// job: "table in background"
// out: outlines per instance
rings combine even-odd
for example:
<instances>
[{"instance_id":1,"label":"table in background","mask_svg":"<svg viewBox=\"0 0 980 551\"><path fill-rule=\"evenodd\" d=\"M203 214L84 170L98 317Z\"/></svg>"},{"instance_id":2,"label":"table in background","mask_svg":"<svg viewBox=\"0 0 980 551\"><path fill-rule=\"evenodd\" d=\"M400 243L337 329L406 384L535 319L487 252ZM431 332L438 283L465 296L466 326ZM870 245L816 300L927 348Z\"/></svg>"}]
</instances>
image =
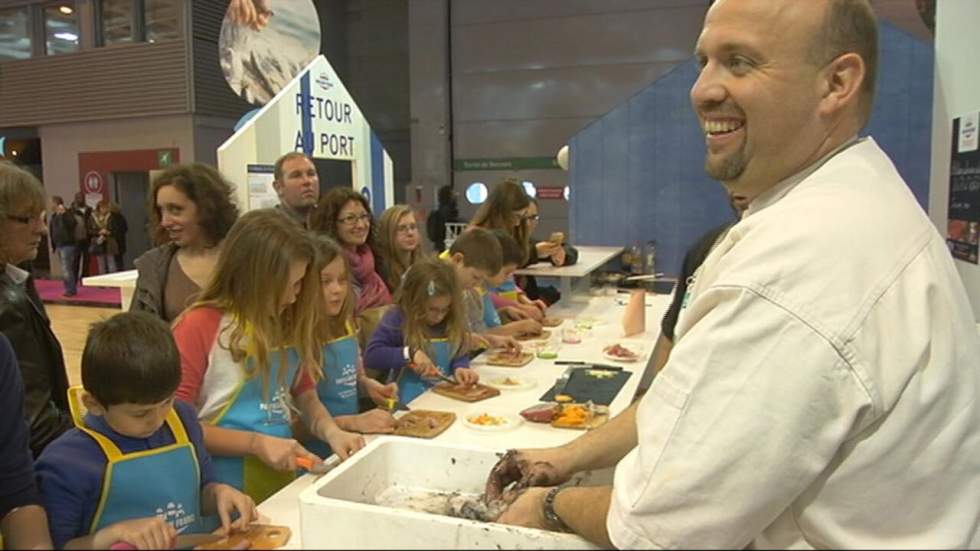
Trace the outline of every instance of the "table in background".
<instances>
[{"instance_id":1,"label":"table in background","mask_svg":"<svg viewBox=\"0 0 980 551\"><path fill-rule=\"evenodd\" d=\"M588 288L589 282L588 276L624 251L622 247L577 246L579 254L577 263L569 266L555 267L548 261L540 262L522 269L515 271L515 275L522 275L540 277L556 277L560 279L560 288L561 296L570 298L574 296L572 280L577 278L580 282L576 291L581 291Z\"/></svg>"},{"instance_id":2,"label":"table in background","mask_svg":"<svg viewBox=\"0 0 980 551\"><path fill-rule=\"evenodd\" d=\"M483 378L488 372L510 374L537 381L535 387L523 390L502 390L500 396L472 404L450 399L431 392L424 393L409 404L412 409L431 409L457 413L457 422L435 439L441 442L477 446L497 450L511 448L557 446L571 441L583 432L575 430L554 428L549 425L525 422L515 429L502 432L486 432L469 429L462 422L462 417L474 409L515 413L536 403L568 366L554 364L554 360L536 359L523 368L488 367L479 356L472 364ZM552 329L554 338L565 324L574 324L574 318L598 322L581 344L560 346L558 360L594 361L609 364L615 363L603 357L601 348L615 341L643 342L642 356L638 362L618 364L633 373L609 407L611 417L623 411L631 404L660 332L660 321L670 302L670 295L648 295L646 299L646 333L626 339L620 338L622 329L620 324L625 294L590 296L584 301L563 301L549 309L548 315L569 318L560 326ZM258 506L264 522L291 527L292 536L286 548L297 549L302 547L300 531L299 494L316 480L317 476L305 474ZM365 435L368 442L375 436Z\"/></svg>"},{"instance_id":3,"label":"table in background","mask_svg":"<svg viewBox=\"0 0 980 551\"><path fill-rule=\"evenodd\" d=\"M82 284L86 286L103 287L116 287L120 289L121 297L121 310L124 312L129 311L130 306L135 290L138 273L136 269L132 270L111 273L83 278Z\"/></svg>"}]
</instances>

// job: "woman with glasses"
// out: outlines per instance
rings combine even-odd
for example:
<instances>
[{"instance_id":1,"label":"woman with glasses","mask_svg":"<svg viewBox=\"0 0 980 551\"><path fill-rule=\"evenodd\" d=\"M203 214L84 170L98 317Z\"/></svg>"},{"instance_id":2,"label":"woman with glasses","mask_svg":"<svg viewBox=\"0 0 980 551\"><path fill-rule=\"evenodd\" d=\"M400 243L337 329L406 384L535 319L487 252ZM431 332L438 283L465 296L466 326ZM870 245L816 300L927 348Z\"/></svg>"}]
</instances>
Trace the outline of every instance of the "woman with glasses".
<instances>
[{"instance_id":1,"label":"woman with glasses","mask_svg":"<svg viewBox=\"0 0 980 551\"><path fill-rule=\"evenodd\" d=\"M385 210L378 221L377 250L377 270L384 280L389 290L394 293L401 281L403 274L415 263L426 256L422 243L420 230L414 213L408 205L395 205Z\"/></svg>"},{"instance_id":2,"label":"woman with glasses","mask_svg":"<svg viewBox=\"0 0 980 551\"><path fill-rule=\"evenodd\" d=\"M311 220L311 229L325 234L334 239L342 246L350 268L356 297L355 315L359 315L369 309L385 306L392 303L391 293L376 268L373 223L370 207L365 197L350 187L334 187L322 196Z\"/></svg>"},{"instance_id":3,"label":"woman with glasses","mask_svg":"<svg viewBox=\"0 0 980 551\"><path fill-rule=\"evenodd\" d=\"M533 235L540 220L540 213L538 201L531 197L527 213L530 241L528 265L547 260L555 266L566 266L576 264L578 257L578 251L563 238L561 241L555 239L557 232L552 234L549 240L536 240ZM517 283L525 292L530 299L541 299L550 305L555 303L560 297L559 291L552 286L538 287L535 276L517 276Z\"/></svg>"},{"instance_id":4,"label":"woman with glasses","mask_svg":"<svg viewBox=\"0 0 980 551\"><path fill-rule=\"evenodd\" d=\"M531 201L524 189L515 179L507 178L496 185L470 221L470 225L490 230L499 229L507 231L523 249L524 255L521 266L526 266L531 257L530 248L530 237L528 213ZM511 276L501 287L491 290L495 305L499 312L513 320L531 318L539 321L543 318L547 304L540 300L531 300L514 283Z\"/></svg>"},{"instance_id":5,"label":"woman with glasses","mask_svg":"<svg viewBox=\"0 0 980 551\"><path fill-rule=\"evenodd\" d=\"M52 330L42 302L37 293L29 264L36 258L41 240L46 231L42 219L45 202L44 191L39 181L30 173L9 163L0 162L0 275L0 332L11 342L24 382L24 412L30 427L30 447L35 457L39 456L44 447L71 426L66 394L68 382L61 345Z\"/></svg>"}]
</instances>

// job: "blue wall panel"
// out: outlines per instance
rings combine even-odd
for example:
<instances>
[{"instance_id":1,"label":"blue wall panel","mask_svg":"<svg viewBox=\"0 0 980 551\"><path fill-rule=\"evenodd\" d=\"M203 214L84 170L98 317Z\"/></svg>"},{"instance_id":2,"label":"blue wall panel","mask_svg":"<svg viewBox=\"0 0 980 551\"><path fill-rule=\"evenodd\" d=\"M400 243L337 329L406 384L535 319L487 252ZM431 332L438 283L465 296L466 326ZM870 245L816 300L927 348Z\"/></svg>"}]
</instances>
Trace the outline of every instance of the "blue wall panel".
<instances>
[{"instance_id":1,"label":"blue wall panel","mask_svg":"<svg viewBox=\"0 0 980 551\"><path fill-rule=\"evenodd\" d=\"M574 242L589 245L637 245L653 238L657 243L657 269L676 276L686 250L703 233L733 217L721 184L709 179L703 169L705 149L703 137L689 102L689 90L698 76L694 60L679 65L648 87L587 127L570 140L570 231ZM883 22L880 26L880 61L875 107L865 134L871 134L893 160L922 206L927 207L930 157L933 47Z\"/></svg>"}]
</instances>

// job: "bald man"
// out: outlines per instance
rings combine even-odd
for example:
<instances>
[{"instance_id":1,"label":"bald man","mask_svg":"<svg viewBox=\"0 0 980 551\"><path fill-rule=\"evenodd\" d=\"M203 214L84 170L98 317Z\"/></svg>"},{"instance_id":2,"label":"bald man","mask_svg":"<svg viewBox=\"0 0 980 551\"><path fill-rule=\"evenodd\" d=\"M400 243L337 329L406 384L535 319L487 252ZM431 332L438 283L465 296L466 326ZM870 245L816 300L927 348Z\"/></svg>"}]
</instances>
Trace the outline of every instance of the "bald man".
<instances>
[{"instance_id":1,"label":"bald man","mask_svg":"<svg viewBox=\"0 0 980 551\"><path fill-rule=\"evenodd\" d=\"M510 451L492 471L486 491L492 499L514 480L519 488L504 493L512 503L500 522L575 532L600 545L630 548L944 548L980 546L980 348L968 299L945 243L873 138L857 138L871 111L877 57L875 16L866 0L719 0L709 9L695 51L702 70L689 95L706 138L706 171L730 192L751 201L742 219L721 239L692 278L669 360L642 400L609 423L560 448ZM616 466L612 486L559 487L574 472Z\"/></svg>"}]
</instances>

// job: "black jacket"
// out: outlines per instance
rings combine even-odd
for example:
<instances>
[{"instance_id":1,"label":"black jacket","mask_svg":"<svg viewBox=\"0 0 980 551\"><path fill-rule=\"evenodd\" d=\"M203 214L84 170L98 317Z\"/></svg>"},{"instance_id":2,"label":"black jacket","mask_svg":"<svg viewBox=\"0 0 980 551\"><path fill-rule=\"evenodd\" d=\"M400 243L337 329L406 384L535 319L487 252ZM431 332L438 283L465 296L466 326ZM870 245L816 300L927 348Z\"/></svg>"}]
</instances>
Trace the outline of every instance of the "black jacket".
<instances>
[{"instance_id":1,"label":"black jacket","mask_svg":"<svg viewBox=\"0 0 980 551\"><path fill-rule=\"evenodd\" d=\"M34 286L33 276L22 285L18 285L7 275L5 266L0 266L0 330L10 341L14 349L21 372L25 390L25 415L30 426L31 448L35 458L39 456L44 447L72 425L67 402L68 381L61 346L51 329L49 320Z\"/></svg>"},{"instance_id":2,"label":"black jacket","mask_svg":"<svg viewBox=\"0 0 980 551\"><path fill-rule=\"evenodd\" d=\"M55 213L50 216L49 229L51 245L53 250L60 246L71 245L76 245L75 231L77 220L67 209L63 214Z\"/></svg>"}]
</instances>

